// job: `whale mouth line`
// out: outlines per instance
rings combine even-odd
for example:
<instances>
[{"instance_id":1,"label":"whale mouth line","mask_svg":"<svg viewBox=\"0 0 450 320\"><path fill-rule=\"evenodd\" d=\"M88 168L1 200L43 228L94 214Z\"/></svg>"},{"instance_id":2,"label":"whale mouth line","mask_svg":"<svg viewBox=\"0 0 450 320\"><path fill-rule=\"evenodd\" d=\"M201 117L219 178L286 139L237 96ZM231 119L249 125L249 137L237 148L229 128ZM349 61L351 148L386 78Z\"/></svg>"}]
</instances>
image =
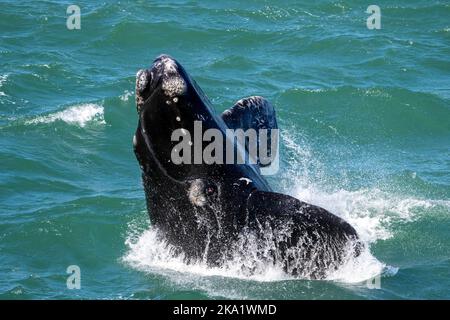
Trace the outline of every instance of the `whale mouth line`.
<instances>
[{"instance_id":1,"label":"whale mouth line","mask_svg":"<svg viewBox=\"0 0 450 320\"><path fill-rule=\"evenodd\" d=\"M138 132L142 137L144 141L145 145L146 148L148 152L148 156L150 156L157 166L163 175L173 182L180 183L184 182L183 181L177 179L171 175L169 173L155 154L155 152L150 143L148 135L145 132L144 133L142 127Z\"/></svg>"},{"instance_id":2,"label":"whale mouth line","mask_svg":"<svg viewBox=\"0 0 450 320\"><path fill-rule=\"evenodd\" d=\"M159 79L157 86L153 89L149 87L148 90L151 91L148 97L144 100L142 104L139 108L138 113L139 117L142 118L143 116L144 111L149 108L148 104L149 105L151 100L154 96L156 94L157 90L154 89L158 88L158 86L160 81Z\"/></svg>"}]
</instances>

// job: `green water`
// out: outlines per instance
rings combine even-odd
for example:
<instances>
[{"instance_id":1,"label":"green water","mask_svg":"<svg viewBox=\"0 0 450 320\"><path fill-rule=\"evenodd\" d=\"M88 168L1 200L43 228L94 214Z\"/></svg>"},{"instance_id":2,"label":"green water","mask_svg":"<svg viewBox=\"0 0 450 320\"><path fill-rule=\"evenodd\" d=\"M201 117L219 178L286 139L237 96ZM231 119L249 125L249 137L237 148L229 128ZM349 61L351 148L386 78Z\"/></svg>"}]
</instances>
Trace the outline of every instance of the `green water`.
<instances>
[{"instance_id":1,"label":"green water","mask_svg":"<svg viewBox=\"0 0 450 320\"><path fill-rule=\"evenodd\" d=\"M450 4L445 1L377 1L381 9L381 30L368 30L366 24L368 3L356 1L226 1L101 1L76 1L81 9L81 30L66 29L68 1L1 1L0 9L0 299L66 299L81 298L168 299L253 298L270 299L367 299L450 298ZM232 270L211 270L201 265L188 267L168 254L163 244L156 240L148 220L138 166L130 145L137 120L133 94L136 70L148 66L159 53L168 53L180 61L203 89L220 112L240 98L254 94L263 95L275 104L282 136L281 168L277 175L267 178L274 189L327 208L353 224L370 249L370 253L325 281L291 280L274 271L249 280ZM81 270L81 290L68 290L66 267L77 264ZM365 280L381 274L380 289L369 289Z\"/></svg>"}]
</instances>

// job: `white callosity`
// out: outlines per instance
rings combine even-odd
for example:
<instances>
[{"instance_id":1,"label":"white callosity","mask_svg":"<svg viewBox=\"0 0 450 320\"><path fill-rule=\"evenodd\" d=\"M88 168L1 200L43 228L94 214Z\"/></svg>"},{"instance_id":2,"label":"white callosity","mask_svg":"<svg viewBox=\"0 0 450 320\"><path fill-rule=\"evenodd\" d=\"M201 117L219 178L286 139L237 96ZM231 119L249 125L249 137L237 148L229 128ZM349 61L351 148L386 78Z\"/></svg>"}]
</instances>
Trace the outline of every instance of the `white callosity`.
<instances>
[{"instance_id":1,"label":"white callosity","mask_svg":"<svg viewBox=\"0 0 450 320\"><path fill-rule=\"evenodd\" d=\"M203 182L201 179L197 179L192 182L188 190L188 195L190 202L196 206L203 207L206 203L206 198L204 193L204 189L205 187Z\"/></svg>"},{"instance_id":2,"label":"white callosity","mask_svg":"<svg viewBox=\"0 0 450 320\"><path fill-rule=\"evenodd\" d=\"M178 100L177 96L181 95L185 93L187 89L186 83L179 73L178 67L175 61L168 57L163 57L158 63L163 65L162 84L162 88L164 91L165 95L172 99L176 103Z\"/></svg>"}]
</instances>

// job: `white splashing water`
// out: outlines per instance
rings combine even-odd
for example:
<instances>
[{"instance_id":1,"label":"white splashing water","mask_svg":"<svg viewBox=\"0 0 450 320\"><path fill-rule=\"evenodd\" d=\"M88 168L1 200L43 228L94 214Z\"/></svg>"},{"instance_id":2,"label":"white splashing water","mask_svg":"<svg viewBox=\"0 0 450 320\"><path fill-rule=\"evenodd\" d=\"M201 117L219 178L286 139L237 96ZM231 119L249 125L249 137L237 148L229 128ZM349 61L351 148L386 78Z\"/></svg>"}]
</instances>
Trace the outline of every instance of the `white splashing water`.
<instances>
[{"instance_id":1,"label":"white splashing water","mask_svg":"<svg viewBox=\"0 0 450 320\"><path fill-rule=\"evenodd\" d=\"M133 92L129 90L125 90L123 94L119 96L120 99L125 102L129 101L129 98L135 94Z\"/></svg>"},{"instance_id":2,"label":"white splashing water","mask_svg":"<svg viewBox=\"0 0 450 320\"><path fill-rule=\"evenodd\" d=\"M320 190L313 186L304 187L298 186L293 193L296 197L304 201L316 204L334 213L349 222L358 232L363 241L370 243L380 240L388 239L393 236L392 231L388 228L393 219L408 221L415 218L416 209L427 209L435 205L439 205L437 201L417 199L413 198L402 198L377 189L366 189L354 191L340 190L329 193Z\"/></svg>"},{"instance_id":3,"label":"white splashing water","mask_svg":"<svg viewBox=\"0 0 450 320\"><path fill-rule=\"evenodd\" d=\"M247 262L242 260L242 256L238 256L223 267L209 267L203 263L189 264L188 266L183 260L183 255L174 256L173 252L174 250L172 246L159 238L156 230L151 228L136 236L131 236L125 241L130 250L123 259L127 263L133 267L141 271L160 272L164 273L167 269L183 273L188 273L203 276L216 276L236 278L260 281L273 281L290 279L290 276L283 272L282 269L268 265L259 269L263 272L249 275L241 267ZM249 264L255 262L248 260Z\"/></svg>"},{"instance_id":4,"label":"white splashing water","mask_svg":"<svg viewBox=\"0 0 450 320\"><path fill-rule=\"evenodd\" d=\"M416 218L416 212L420 209L426 209L440 204L436 201L402 197L375 189L363 189L355 191L350 191L342 189L334 191L325 191L311 179L308 165L313 161L312 154L308 148L300 147L290 136L283 136L284 144L292 155L292 159L288 159L291 167L283 176L293 187L287 187L284 192L305 201L325 208L349 222L357 231L363 241L367 244L365 249L358 258L348 257L338 270L329 273L326 279L333 281L347 283L361 283L382 274L395 275L397 268L385 265L370 253L370 245L378 240L387 239L393 236L393 232L389 227L392 220L408 221ZM172 254L173 250L170 245L158 238L157 231L151 228L138 231L132 226L126 244L130 249L123 259L128 265L145 272L165 274L179 282L182 274L186 275L206 277L214 276L229 277L260 281L275 281L295 279L278 268L270 265L259 266L260 273L249 275L242 271L242 265L254 265L254 258L251 254L244 256L240 255L221 268L210 268L203 264L186 265L183 261L183 257L176 257ZM203 285L196 288L194 282L186 280L187 276L182 278L197 289L206 289ZM212 295L217 295L216 286Z\"/></svg>"},{"instance_id":5,"label":"white splashing water","mask_svg":"<svg viewBox=\"0 0 450 320\"><path fill-rule=\"evenodd\" d=\"M105 124L104 115L104 110L103 106L96 104L88 103L84 104L72 106L64 110L54 113L48 115L42 116L26 121L25 124L52 123L56 121L63 121L69 124L73 125L77 125L81 127L85 127L88 123Z\"/></svg>"},{"instance_id":6,"label":"white splashing water","mask_svg":"<svg viewBox=\"0 0 450 320\"><path fill-rule=\"evenodd\" d=\"M0 75L0 88L2 88L4 83L7 81L8 75L6 74L4 75ZM7 94L5 92L1 91L0 92L0 96L7 96Z\"/></svg>"}]
</instances>

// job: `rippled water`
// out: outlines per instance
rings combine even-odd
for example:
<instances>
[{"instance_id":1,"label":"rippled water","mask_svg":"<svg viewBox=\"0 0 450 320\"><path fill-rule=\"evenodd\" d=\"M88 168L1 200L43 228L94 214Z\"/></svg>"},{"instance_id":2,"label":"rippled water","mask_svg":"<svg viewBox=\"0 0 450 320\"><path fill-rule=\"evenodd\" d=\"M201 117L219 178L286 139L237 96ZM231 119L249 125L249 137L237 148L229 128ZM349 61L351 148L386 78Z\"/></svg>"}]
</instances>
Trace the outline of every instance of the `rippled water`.
<instances>
[{"instance_id":1,"label":"rippled water","mask_svg":"<svg viewBox=\"0 0 450 320\"><path fill-rule=\"evenodd\" d=\"M357 1L279 2L198 1L135 1L77 2L81 9L81 30L66 29L68 1L1 1L0 6L0 217L0 298L132 298L155 299L194 298L331 299L450 298L450 235L450 48L449 3L442 1L380 1L382 30L366 29L366 6ZM179 60L203 88L219 112L229 107L239 98L254 94L264 95L276 105L282 136L282 165L279 173L268 180L275 189L326 208L351 222L371 250L324 281L294 280L274 269L248 279L236 269L209 269L201 265L189 267L169 255L165 243L158 242L148 220L138 166L130 144L137 120L134 102L134 79L137 69L148 67L155 56L166 52ZM66 289L66 267L77 264L81 270L81 290ZM365 279L381 274L381 289L368 289Z\"/></svg>"}]
</instances>

